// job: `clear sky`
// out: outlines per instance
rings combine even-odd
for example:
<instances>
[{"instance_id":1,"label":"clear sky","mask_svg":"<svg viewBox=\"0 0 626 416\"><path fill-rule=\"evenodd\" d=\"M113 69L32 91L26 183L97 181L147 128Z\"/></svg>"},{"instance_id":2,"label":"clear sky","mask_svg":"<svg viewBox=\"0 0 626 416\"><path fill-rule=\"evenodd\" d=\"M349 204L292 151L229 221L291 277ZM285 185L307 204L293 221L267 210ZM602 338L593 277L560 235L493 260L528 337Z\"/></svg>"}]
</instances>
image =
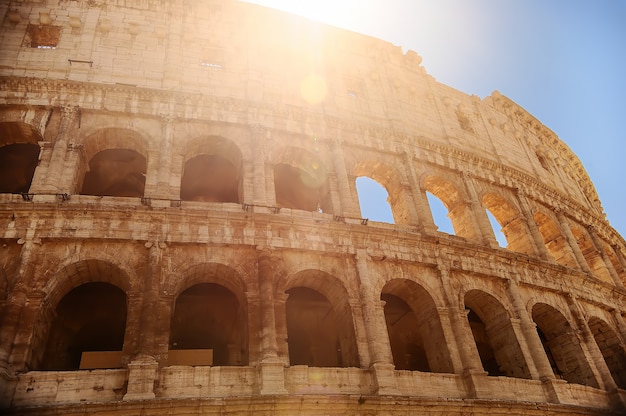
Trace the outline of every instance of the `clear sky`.
<instances>
[{"instance_id":1,"label":"clear sky","mask_svg":"<svg viewBox=\"0 0 626 416\"><path fill-rule=\"evenodd\" d=\"M415 51L422 56L424 69L441 82L466 93L485 97L498 90L519 104L560 137L579 157L595 185L609 221L616 230L626 237L626 58L626 1L615 0L314 0L246 0L251 2L286 11L339 27L379 38Z\"/></svg>"}]
</instances>

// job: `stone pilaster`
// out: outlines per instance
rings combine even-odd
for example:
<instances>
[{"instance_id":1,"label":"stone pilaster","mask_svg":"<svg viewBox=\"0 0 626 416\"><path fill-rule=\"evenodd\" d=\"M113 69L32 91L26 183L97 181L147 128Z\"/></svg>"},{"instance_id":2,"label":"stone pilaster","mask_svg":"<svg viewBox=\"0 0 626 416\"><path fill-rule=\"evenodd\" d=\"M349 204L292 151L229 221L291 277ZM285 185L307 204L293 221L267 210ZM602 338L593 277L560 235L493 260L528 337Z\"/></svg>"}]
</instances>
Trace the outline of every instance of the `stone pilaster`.
<instances>
[{"instance_id":1,"label":"stone pilaster","mask_svg":"<svg viewBox=\"0 0 626 416\"><path fill-rule=\"evenodd\" d=\"M587 356L590 367L600 387L609 391L613 391L618 387L615 383L592 333L587 321L582 311L579 302L574 294L569 294L567 301L570 311L574 317L577 324L581 340L581 347Z\"/></svg>"},{"instance_id":2,"label":"stone pilaster","mask_svg":"<svg viewBox=\"0 0 626 416\"><path fill-rule=\"evenodd\" d=\"M340 216L349 217L358 217L357 209L354 205L347 170L345 164L345 158L343 150L341 138L336 138L331 141L331 150L333 162L333 166L336 173L339 192L339 197L341 208Z\"/></svg>"},{"instance_id":3,"label":"stone pilaster","mask_svg":"<svg viewBox=\"0 0 626 416\"><path fill-rule=\"evenodd\" d=\"M59 128L50 159L49 165L46 174L46 178L44 187L47 192L54 193L59 193L70 192L69 185L62 182L66 159L68 149L68 145L72 140L74 133L74 125L78 117L79 108L75 106L65 106L61 108L61 118Z\"/></svg>"},{"instance_id":4,"label":"stone pilaster","mask_svg":"<svg viewBox=\"0 0 626 416\"><path fill-rule=\"evenodd\" d=\"M266 134L269 134L263 126L255 125L251 127L252 139L252 148L254 152L254 157L252 161L253 167L253 196L252 200L255 205L271 205L268 200L266 191L267 187L267 183L265 179L267 175L265 170L265 150ZM272 176L272 190L273 188L273 174Z\"/></svg>"},{"instance_id":5,"label":"stone pilaster","mask_svg":"<svg viewBox=\"0 0 626 416\"><path fill-rule=\"evenodd\" d=\"M429 233L433 233L438 229L434 222L432 214L425 191L421 187L414 168L413 157L409 152L404 152L404 156L407 173L415 208L420 229L424 232Z\"/></svg>"},{"instance_id":6,"label":"stone pilaster","mask_svg":"<svg viewBox=\"0 0 626 416\"><path fill-rule=\"evenodd\" d=\"M562 210L557 210L556 213L559 224L576 260L583 271L591 273L589 266L570 228L569 223Z\"/></svg>"},{"instance_id":7,"label":"stone pilaster","mask_svg":"<svg viewBox=\"0 0 626 416\"><path fill-rule=\"evenodd\" d=\"M359 280L360 296L370 359L370 367L374 379L375 391L379 394L393 395L399 393L397 389L394 372L394 368L389 339L384 320L384 313L378 300L373 290L367 264L368 255L364 249L357 249L356 258L356 267Z\"/></svg>"},{"instance_id":8,"label":"stone pilaster","mask_svg":"<svg viewBox=\"0 0 626 416\"><path fill-rule=\"evenodd\" d=\"M259 249L257 255L260 309L261 319L261 345L260 362L258 366L260 379L260 394L286 394L284 372L284 363L278 358L278 352L273 285L274 277L272 256L270 251L266 249Z\"/></svg>"},{"instance_id":9,"label":"stone pilaster","mask_svg":"<svg viewBox=\"0 0 626 416\"><path fill-rule=\"evenodd\" d=\"M465 172L463 176L465 186L468 192L470 200L469 203L470 213L476 225L483 244L494 248L499 247L494 233L485 209L482 204L479 198L473 182L473 178L469 172Z\"/></svg>"},{"instance_id":10,"label":"stone pilaster","mask_svg":"<svg viewBox=\"0 0 626 416\"><path fill-rule=\"evenodd\" d=\"M535 222L533 213L531 209L526 195L523 190L518 188L517 191L517 196L524 219L531 236L534 244L535 252L542 260L549 260L550 256L546 247L542 236L536 222Z\"/></svg>"},{"instance_id":11,"label":"stone pilaster","mask_svg":"<svg viewBox=\"0 0 626 416\"><path fill-rule=\"evenodd\" d=\"M588 226L588 232L594 245L596 249L599 253L612 279L616 286L624 288L624 285L618 273L614 267L611 260L606 252L605 247L598 235L596 229L592 226Z\"/></svg>"}]
</instances>

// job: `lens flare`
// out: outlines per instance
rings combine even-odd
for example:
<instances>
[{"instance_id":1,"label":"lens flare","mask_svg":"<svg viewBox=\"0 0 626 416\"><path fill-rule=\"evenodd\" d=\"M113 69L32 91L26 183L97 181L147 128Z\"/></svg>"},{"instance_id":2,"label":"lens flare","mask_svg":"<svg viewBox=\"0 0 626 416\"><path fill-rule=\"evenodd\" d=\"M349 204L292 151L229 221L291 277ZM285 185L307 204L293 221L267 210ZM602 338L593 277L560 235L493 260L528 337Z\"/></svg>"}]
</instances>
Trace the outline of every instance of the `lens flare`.
<instances>
[{"instance_id":1,"label":"lens flare","mask_svg":"<svg viewBox=\"0 0 626 416\"><path fill-rule=\"evenodd\" d=\"M300 85L300 90L302 98L309 104L313 105L321 103L326 98L327 92L327 86L326 82L323 77L315 74L310 74L303 79Z\"/></svg>"}]
</instances>

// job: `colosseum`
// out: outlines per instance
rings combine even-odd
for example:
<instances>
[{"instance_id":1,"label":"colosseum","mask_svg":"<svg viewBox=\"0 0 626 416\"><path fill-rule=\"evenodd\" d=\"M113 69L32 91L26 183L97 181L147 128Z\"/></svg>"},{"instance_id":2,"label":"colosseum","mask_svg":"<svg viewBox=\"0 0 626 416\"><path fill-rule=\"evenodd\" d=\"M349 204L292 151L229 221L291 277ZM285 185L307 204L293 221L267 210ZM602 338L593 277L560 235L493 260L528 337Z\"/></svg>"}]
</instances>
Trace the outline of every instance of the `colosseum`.
<instances>
[{"instance_id":1,"label":"colosseum","mask_svg":"<svg viewBox=\"0 0 626 416\"><path fill-rule=\"evenodd\" d=\"M608 224L594 187L578 158L550 129L498 91L481 100L439 83L424 70L418 54L380 40L234 0L9 0L0 4L0 408L6 414L33 415L470 415L617 415L626 412L626 241ZM375 221L362 215L356 178L368 177L385 187L394 222ZM440 232L430 209L434 199L445 205L454 233ZM494 216L507 242L504 248L497 242L488 214Z\"/></svg>"}]
</instances>

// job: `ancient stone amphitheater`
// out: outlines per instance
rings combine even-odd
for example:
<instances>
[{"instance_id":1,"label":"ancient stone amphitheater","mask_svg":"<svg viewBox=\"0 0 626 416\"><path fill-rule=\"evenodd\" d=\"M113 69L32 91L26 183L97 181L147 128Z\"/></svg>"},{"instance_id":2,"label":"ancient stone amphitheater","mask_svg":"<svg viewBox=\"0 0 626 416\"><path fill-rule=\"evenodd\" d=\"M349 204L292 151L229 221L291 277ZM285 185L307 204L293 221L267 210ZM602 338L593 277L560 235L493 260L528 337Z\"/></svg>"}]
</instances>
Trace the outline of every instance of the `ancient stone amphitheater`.
<instances>
[{"instance_id":1,"label":"ancient stone amphitheater","mask_svg":"<svg viewBox=\"0 0 626 416\"><path fill-rule=\"evenodd\" d=\"M437 82L423 69L419 55L382 41L236 1L146 0L10 0L0 4L0 401L5 414L193 415L554 414L620 414L626 407L626 242L608 223L588 174L567 146L528 112L497 92L481 100ZM370 177L387 189L394 224L363 219L356 183L358 177ZM426 194L445 204L455 235L437 231ZM503 248L497 243L486 211L496 218L509 244Z\"/></svg>"}]
</instances>

